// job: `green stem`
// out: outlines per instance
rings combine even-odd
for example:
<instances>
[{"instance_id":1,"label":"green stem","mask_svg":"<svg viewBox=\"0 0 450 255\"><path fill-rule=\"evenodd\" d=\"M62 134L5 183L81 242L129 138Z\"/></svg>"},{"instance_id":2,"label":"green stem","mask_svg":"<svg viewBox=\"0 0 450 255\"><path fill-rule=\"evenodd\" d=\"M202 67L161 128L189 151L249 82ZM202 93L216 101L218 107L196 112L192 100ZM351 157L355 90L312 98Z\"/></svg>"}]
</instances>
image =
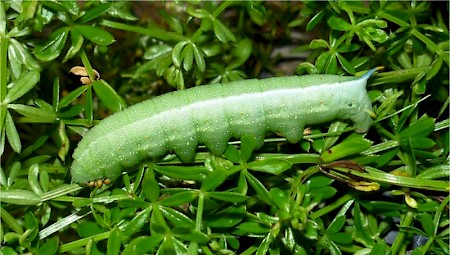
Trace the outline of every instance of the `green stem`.
<instances>
[{"instance_id":1,"label":"green stem","mask_svg":"<svg viewBox=\"0 0 450 255\"><path fill-rule=\"evenodd\" d=\"M318 210L310 215L311 220L312 219L315 219L327 214L339 208L346 203L351 200L354 199L353 195L349 193L347 193L338 199L334 202L327 206Z\"/></svg>"},{"instance_id":2,"label":"green stem","mask_svg":"<svg viewBox=\"0 0 450 255\"><path fill-rule=\"evenodd\" d=\"M408 27L411 25L406 22L398 18L387 13L383 11L381 11L376 14L381 18L385 19L391 22L395 23L400 26L403 27Z\"/></svg>"},{"instance_id":3,"label":"green stem","mask_svg":"<svg viewBox=\"0 0 450 255\"><path fill-rule=\"evenodd\" d=\"M239 2L231 1L226 1L224 2L223 2L220 6L216 8L212 14L213 17L216 17L227 8L232 5L236 3L240 3Z\"/></svg>"},{"instance_id":4,"label":"green stem","mask_svg":"<svg viewBox=\"0 0 450 255\"><path fill-rule=\"evenodd\" d=\"M92 81L96 80L96 76L94 74L92 67L86 54L84 50L81 50L80 55L82 62L84 66L85 67L91 81Z\"/></svg>"},{"instance_id":5,"label":"green stem","mask_svg":"<svg viewBox=\"0 0 450 255\"><path fill-rule=\"evenodd\" d=\"M8 67L7 58L7 52L9 44L9 40L6 36L2 36L1 38L0 47L0 102L3 102L6 96L7 88L7 65Z\"/></svg>"},{"instance_id":6,"label":"green stem","mask_svg":"<svg viewBox=\"0 0 450 255\"><path fill-rule=\"evenodd\" d=\"M5 36L6 34L6 24L7 20L6 15L5 8L4 4L6 3L4 1L0 1L0 34L1 36Z\"/></svg>"},{"instance_id":7,"label":"green stem","mask_svg":"<svg viewBox=\"0 0 450 255\"><path fill-rule=\"evenodd\" d=\"M139 27L116 22L107 20L102 20L101 25L116 29L118 29L150 36L151 37L159 40L166 41L183 41L188 39L182 35L173 32L169 32L162 29L158 28L155 26L148 28Z\"/></svg>"},{"instance_id":8,"label":"green stem","mask_svg":"<svg viewBox=\"0 0 450 255\"><path fill-rule=\"evenodd\" d=\"M200 192L199 197L197 210L196 221L195 229L200 232L201 232L202 222L203 207L204 203L204 196L205 196L203 192Z\"/></svg>"},{"instance_id":9,"label":"green stem","mask_svg":"<svg viewBox=\"0 0 450 255\"><path fill-rule=\"evenodd\" d=\"M371 181L406 187L429 190L440 191L448 192L450 188L448 181L430 180L418 178L399 176L387 173L372 167L366 166L366 172L361 172L354 170L343 170L344 172L348 172L353 175L367 179Z\"/></svg>"},{"instance_id":10,"label":"green stem","mask_svg":"<svg viewBox=\"0 0 450 255\"><path fill-rule=\"evenodd\" d=\"M406 69L392 71L379 73L374 76L374 79L370 80L370 85L367 86L370 87L385 84L390 84L388 83L397 84L402 82L413 81L416 77L417 75L429 69L429 65L425 67L418 67Z\"/></svg>"},{"instance_id":11,"label":"green stem","mask_svg":"<svg viewBox=\"0 0 450 255\"><path fill-rule=\"evenodd\" d=\"M59 253L63 253L85 246L91 240L95 242L108 239L109 235L110 237L110 231L102 233L99 234L84 238L68 243L64 244L60 246L58 251Z\"/></svg>"},{"instance_id":12,"label":"green stem","mask_svg":"<svg viewBox=\"0 0 450 255\"><path fill-rule=\"evenodd\" d=\"M3 102L6 96L7 90L7 65L8 67L7 58L7 53L9 42L9 38L8 38L4 35L0 35L1 36L0 47L0 136L2 136L3 132L2 133L5 120L7 109L7 105L3 105ZM2 3L4 2L0 3L0 16L2 16L2 10L4 13L4 3Z\"/></svg>"},{"instance_id":13,"label":"green stem","mask_svg":"<svg viewBox=\"0 0 450 255\"><path fill-rule=\"evenodd\" d=\"M397 236L391 248L391 254L398 254L398 252L404 243L405 235L406 237L406 232L405 230L401 230ZM411 225L413 218L413 213L410 211L408 211L406 215L402 218L401 223L400 225L403 227L408 227Z\"/></svg>"},{"instance_id":14,"label":"green stem","mask_svg":"<svg viewBox=\"0 0 450 255\"><path fill-rule=\"evenodd\" d=\"M441 48L439 47L431 40L419 31L415 29L413 29L412 32L413 35L420 40L426 45L427 45L427 48L429 48L434 52L440 56L443 55L443 52Z\"/></svg>"}]
</instances>

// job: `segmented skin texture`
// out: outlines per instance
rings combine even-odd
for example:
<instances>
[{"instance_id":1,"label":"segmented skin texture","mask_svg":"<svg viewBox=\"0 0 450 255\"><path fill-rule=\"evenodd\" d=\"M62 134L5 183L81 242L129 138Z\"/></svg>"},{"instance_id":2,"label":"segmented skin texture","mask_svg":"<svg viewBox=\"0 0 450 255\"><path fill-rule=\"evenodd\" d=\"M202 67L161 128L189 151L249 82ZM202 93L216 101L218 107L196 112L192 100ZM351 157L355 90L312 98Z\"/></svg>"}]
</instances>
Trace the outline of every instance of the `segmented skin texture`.
<instances>
[{"instance_id":1,"label":"segmented skin texture","mask_svg":"<svg viewBox=\"0 0 450 255\"><path fill-rule=\"evenodd\" d=\"M72 182L81 183L107 178L113 181L121 175L123 170L137 165L144 160L163 156L170 151L175 152L183 162L189 162L193 157L198 144L203 144L215 154L220 156L225 150L230 138L240 139L244 134L256 136L257 146L262 146L266 132L270 131L281 133L290 142L298 142L302 137L305 126L327 122L336 119L349 119L354 122L358 132L366 132L373 121L368 114L372 107L365 88L368 78L375 70L371 70L363 76L359 77L328 75L309 75L246 80L224 84L201 86L181 91L172 92L137 104L110 116L91 129L79 143L73 155L74 160L71 168Z\"/></svg>"}]
</instances>

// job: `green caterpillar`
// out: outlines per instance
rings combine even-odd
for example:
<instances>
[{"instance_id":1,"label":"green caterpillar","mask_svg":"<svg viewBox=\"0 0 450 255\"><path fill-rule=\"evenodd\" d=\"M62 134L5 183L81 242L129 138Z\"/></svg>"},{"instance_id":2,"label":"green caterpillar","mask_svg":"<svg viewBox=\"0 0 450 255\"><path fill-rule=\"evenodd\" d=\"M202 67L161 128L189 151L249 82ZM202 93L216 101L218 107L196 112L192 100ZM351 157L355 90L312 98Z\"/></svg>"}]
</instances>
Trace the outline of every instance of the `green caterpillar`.
<instances>
[{"instance_id":1,"label":"green caterpillar","mask_svg":"<svg viewBox=\"0 0 450 255\"><path fill-rule=\"evenodd\" d=\"M71 169L72 181L78 183L107 179L113 181L121 175L123 170L137 165L145 159L163 156L170 151L175 152L183 162L189 162L194 156L197 145L202 143L215 154L220 156L225 150L229 139L233 137L238 139L245 135L252 135L256 137L258 147L263 145L265 133L269 131L282 133L290 143L298 142L302 137L305 125L309 125L327 122L336 119L349 119L354 122L358 132L366 132L372 123L369 113L372 107L365 88L368 79L375 69L360 77L329 75L309 75L246 80L228 83L197 87L181 91L172 92L137 104L112 115L90 130L79 143L73 154L74 160Z\"/></svg>"}]
</instances>

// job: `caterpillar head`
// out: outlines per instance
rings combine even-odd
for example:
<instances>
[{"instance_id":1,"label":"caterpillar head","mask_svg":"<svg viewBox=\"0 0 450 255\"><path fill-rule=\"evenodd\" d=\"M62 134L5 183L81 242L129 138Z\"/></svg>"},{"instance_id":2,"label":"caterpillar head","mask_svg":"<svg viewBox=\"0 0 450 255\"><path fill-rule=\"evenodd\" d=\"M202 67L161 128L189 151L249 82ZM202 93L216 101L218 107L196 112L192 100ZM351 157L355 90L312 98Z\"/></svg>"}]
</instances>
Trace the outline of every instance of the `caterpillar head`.
<instances>
[{"instance_id":1,"label":"caterpillar head","mask_svg":"<svg viewBox=\"0 0 450 255\"><path fill-rule=\"evenodd\" d=\"M120 176L113 175L105 176L100 168L94 169L89 169L85 166L78 160L74 160L73 165L72 163L71 169L72 183L76 183L90 187L101 187L104 185L108 185Z\"/></svg>"}]
</instances>

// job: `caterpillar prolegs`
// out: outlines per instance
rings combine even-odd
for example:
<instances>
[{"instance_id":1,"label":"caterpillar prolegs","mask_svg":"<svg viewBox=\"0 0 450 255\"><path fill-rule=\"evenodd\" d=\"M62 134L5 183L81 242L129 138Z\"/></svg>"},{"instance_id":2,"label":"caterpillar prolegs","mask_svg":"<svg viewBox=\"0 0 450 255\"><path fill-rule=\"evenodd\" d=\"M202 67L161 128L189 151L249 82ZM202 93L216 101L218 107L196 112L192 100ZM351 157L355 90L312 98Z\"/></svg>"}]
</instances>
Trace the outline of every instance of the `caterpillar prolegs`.
<instances>
[{"instance_id":1,"label":"caterpillar prolegs","mask_svg":"<svg viewBox=\"0 0 450 255\"><path fill-rule=\"evenodd\" d=\"M257 146L263 146L265 133L269 131L281 133L289 141L294 143L302 139L304 126L326 122L336 119L348 119L354 122L358 133L367 131L372 122L369 112L373 109L365 88L369 76L376 70L374 69L360 77L329 75L311 75L280 77L261 79L251 79L223 84L204 86L173 92L142 102L109 116L88 132L79 143L73 155L74 160L71 168L72 182L82 183L107 178L112 181L118 178L124 169L135 166L145 159L163 156L170 151L175 152L182 161L188 162L194 157L197 144L203 144L216 155L222 154L225 150L229 139L250 135L256 137Z\"/></svg>"}]
</instances>

